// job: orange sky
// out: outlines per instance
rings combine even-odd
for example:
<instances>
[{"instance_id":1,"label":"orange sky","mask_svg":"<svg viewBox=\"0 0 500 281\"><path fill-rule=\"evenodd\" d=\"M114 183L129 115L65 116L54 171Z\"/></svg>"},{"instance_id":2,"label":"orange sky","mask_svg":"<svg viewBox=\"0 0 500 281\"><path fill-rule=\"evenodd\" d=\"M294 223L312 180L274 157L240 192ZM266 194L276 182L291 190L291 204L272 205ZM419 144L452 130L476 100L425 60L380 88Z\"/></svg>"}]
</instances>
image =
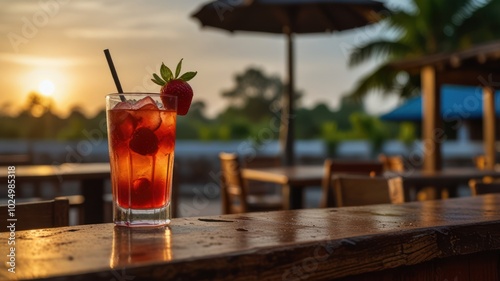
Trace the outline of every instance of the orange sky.
<instances>
[{"instance_id":1,"label":"orange sky","mask_svg":"<svg viewBox=\"0 0 500 281\"><path fill-rule=\"evenodd\" d=\"M254 33L237 33L232 35L227 32L211 29L201 29L198 22L189 17L204 1L190 1L180 0L158 1L36 0L3 0L0 5L0 31L2 35L0 42L0 107L12 114L20 109L30 91L39 91L40 83L45 80L45 90L55 101L56 108L60 114L67 114L73 106L78 105L90 116L103 108L105 94L116 91L102 49L110 48L124 91L158 91L159 87L149 80L152 71L157 71L162 61L174 68L180 58L184 58L182 70L198 70L198 76L190 82L195 92L195 100L206 101L209 114L214 114L225 106L219 94L224 90L232 87L234 74L243 72L248 66L257 66L268 74L285 76L285 41L282 36ZM374 64L352 69L347 68L347 52L349 47L365 41L368 37L382 34L383 30L376 27L332 34L296 36L296 87L305 91L304 103L307 107L321 101L336 107L341 96L353 86L354 82ZM373 96L368 103L374 112L385 112L395 106L396 99L381 101L381 97Z\"/></svg>"}]
</instances>

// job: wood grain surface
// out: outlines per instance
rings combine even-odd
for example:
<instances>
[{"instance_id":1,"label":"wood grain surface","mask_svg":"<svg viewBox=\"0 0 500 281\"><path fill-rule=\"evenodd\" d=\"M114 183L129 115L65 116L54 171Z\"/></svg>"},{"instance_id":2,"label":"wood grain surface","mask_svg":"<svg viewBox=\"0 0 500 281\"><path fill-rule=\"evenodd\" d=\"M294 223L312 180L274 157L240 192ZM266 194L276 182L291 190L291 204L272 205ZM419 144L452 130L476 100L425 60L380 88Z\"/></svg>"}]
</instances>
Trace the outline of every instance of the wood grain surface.
<instances>
[{"instance_id":1,"label":"wood grain surface","mask_svg":"<svg viewBox=\"0 0 500 281\"><path fill-rule=\"evenodd\" d=\"M485 195L474 197L422 202L414 202L395 205L379 205L330 209L313 209L174 219L168 228L133 229L114 227L111 223L15 232L16 273L9 273L6 261L0 273L0 280L230 280L471 280L498 280L498 255L500 247L500 195ZM7 262L9 234L3 232L0 239L0 253ZM486 279L474 279L473 270L480 272ZM460 277L453 279L453 270Z\"/></svg>"}]
</instances>

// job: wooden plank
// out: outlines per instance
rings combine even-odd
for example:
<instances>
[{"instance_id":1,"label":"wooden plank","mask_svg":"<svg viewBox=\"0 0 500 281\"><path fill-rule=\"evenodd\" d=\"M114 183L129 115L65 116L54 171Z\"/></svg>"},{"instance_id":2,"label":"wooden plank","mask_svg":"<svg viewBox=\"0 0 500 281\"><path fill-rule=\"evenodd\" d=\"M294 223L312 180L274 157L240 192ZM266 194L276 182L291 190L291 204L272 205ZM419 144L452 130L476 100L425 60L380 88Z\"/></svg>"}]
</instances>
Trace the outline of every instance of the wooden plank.
<instances>
[{"instance_id":1,"label":"wooden plank","mask_svg":"<svg viewBox=\"0 0 500 281\"><path fill-rule=\"evenodd\" d=\"M486 67L481 65L479 66L474 66L465 68L455 69L447 69L444 71L439 73L441 83L444 84L469 85L470 86L493 86L496 82L500 80L500 73L490 70Z\"/></svg>"},{"instance_id":2,"label":"wooden plank","mask_svg":"<svg viewBox=\"0 0 500 281\"><path fill-rule=\"evenodd\" d=\"M494 61L498 59L498 51L500 47L500 42L495 41L468 48L468 49L452 53L443 53L433 54L425 56L397 61L389 64L396 69L405 70L409 70L420 69L426 66L431 66L441 64L445 65L449 64L454 60L458 60L461 62L455 67L464 67L465 64L469 68L471 64L478 64L480 65L490 61Z\"/></svg>"},{"instance_id":3,"label":"wooden plank","mask_svg":"<svg viewBox=\"0 0 500 281\"><path fill-rule=\"evenodd\" d=\"M390 281L394 280L403 281L441 281L445 280L452 281L494 281L498 280L498 260L499 252L487 252L485 253L466 255L434 260L416 265L400 267L393 269L363 274L342 278L338 281Z\"/></svg>"},{"instance_id":4,"label":"wooden plank","mask_svg":"<svg viewBox=\"0 0 500 281\"><path fill-rule=\"evenodd\" d=\"M384 272L381 276L405 276L399 270L418 265L426 264L422 271L426 277L429 273L424 268L432 270L434 261L441 261L440 268L455 268L454 264L467 255L500 252L500 196L493 194L474 197L390 205L379 205L330 209L312 209L207 217L174 219L169 227L134 229L115 227L111 224L99 224L16 232L16 275L0 270L0 280L30 279L35 280L110 280L124 274L138 280L331 280L394 269L393 273ZM488 265L489 270L498 270L498 260ZM8 236L0 236L0 245L8 245ZM430 280L426 279L396 279L392 280ZM450 259L452 264L448 266L444 259Z\"/></svg>"}]
</instances>

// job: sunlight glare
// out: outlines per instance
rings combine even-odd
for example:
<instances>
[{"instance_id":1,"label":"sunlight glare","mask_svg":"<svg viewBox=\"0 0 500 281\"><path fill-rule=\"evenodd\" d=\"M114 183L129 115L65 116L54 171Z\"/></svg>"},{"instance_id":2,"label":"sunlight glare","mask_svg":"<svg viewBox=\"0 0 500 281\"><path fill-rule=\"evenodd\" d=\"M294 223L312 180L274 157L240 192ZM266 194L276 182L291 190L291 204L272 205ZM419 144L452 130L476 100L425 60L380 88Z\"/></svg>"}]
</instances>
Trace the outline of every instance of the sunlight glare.
<instances>
[{"instance_id":1,"label":"sunlight glare","mask_svg":"<svg viewBox=\"0 0 500 281\"><path fill-rule=\"evenodd\" d=\"M45 80L41 81L38 88L39 88L40 93L44 95L45 96L52 96L55 90L55 86L53 82L49 80Z\"/></svg>"}]
</instances>

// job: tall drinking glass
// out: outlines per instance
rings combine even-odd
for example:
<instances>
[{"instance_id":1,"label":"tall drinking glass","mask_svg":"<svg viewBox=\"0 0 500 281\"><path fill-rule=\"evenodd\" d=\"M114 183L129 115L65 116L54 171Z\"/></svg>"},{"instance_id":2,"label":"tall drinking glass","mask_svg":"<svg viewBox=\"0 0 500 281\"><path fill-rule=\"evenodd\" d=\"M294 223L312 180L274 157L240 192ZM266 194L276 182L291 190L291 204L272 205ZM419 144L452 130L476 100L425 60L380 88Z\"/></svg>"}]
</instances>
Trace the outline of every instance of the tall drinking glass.
<instances>
[{"instance_id":1,"label":"tall drinking glass","mask_svg":"<svg viewBox=\"0 0 500 281\"><path fill-rule=\"evenodd\" d=\"M173 96L162 96L152 93L123 93L106 95L106 103L108 138L110 159L113 202L113 220L116 225L125 226L156 226L169 224L171 219L171 198L175 140L177 98Z\"/></svg>"}]
</instances>

